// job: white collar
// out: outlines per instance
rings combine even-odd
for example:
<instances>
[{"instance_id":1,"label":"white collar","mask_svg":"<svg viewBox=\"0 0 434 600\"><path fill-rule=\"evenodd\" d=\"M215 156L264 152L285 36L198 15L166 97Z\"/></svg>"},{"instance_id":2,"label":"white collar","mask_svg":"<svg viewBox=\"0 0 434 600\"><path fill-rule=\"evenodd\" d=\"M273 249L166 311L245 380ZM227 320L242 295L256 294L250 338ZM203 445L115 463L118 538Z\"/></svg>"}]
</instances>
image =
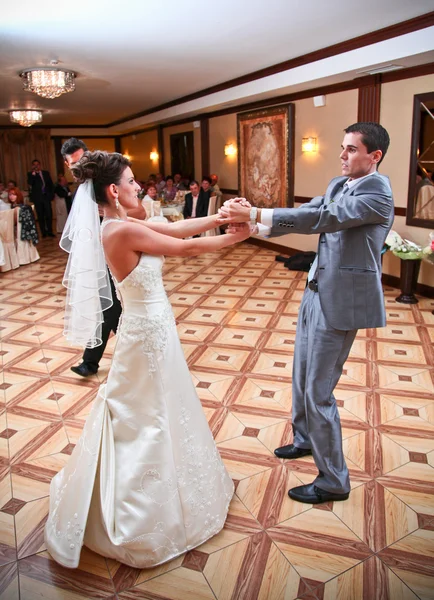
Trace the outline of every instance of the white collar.
<instances>
[{"instance_id":1,"label":"white collar","mask_svg":"<svg viewBox=\"0 0 434 600\"><path fill-rule=\"evenodd\" d=\"M370 176L374 175L378 172L376 171L373 172L368 174L368 175L354 179L350 180L347 180L344 185L346 184L350 190L354 185L365 179Z\"/></svg>"}]
</instances>

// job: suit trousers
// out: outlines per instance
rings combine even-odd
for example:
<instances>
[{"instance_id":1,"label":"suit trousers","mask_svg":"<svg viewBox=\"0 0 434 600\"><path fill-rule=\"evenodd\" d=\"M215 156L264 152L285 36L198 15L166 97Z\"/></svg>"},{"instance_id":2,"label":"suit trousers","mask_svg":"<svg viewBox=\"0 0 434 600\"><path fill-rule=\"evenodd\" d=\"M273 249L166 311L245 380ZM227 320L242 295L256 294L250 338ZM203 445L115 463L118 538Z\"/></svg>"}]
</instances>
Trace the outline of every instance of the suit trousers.
<instances>
[{"instance_id":1,"label":"suit trousers","mask_svg":"<svg viewBox=\"0 0 434 600\"><path fill-rule=\"evenodd\" d=\"M113 305L108 309L103 312L103 319L101 335L102 344L94 348L86 348L83 354L82 360L92 369L97 370L112 330L116 334L122 310L121 304L117 296L114 284L111 276L109 273L109 278L113 301Z\"/></svg>"},{"instance_id":2,"label":"suit trousers","mask_svg":"<svg viewBox=\"0 0 434 600\"><path fill-rule=\"evenodd\" d=\"M34 203L38 219L40 230L42 235L45 235L53 233L52 226L52 219L53 221L51 200L49 199L47 195L43 194L41 197L34 201Z\"/></svg>"},{"instance_id":3,"label":"suit trousers","mask_svg":"<svg viewBox=\"0 0 434 600\"><path fill-rule=\"evenodd\" d=\"M306 287L299 312L296 334L293 369L292 396L292 423L295 447L311 449L319 474L314 483L318 488L335 493L346 493L350 491L349 475L342 449L342 435L340 419L333 391L339 380L344 365L358 330L345 331L335 329L328 324L321 308L319 294Z\"/></svg>"}]
</instances>

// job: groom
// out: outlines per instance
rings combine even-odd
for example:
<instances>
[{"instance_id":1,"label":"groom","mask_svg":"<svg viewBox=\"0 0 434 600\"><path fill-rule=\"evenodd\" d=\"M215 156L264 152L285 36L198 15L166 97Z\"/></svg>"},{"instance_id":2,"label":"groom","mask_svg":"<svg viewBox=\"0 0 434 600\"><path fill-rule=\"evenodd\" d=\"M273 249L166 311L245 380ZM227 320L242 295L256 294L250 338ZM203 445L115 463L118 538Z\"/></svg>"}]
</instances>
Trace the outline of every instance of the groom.
<instances>
[{"instance_id":1,"label":"groom","mask_svg":"<svg viewBox=\"0 0 434 600\"><path fill-rule=\"evenodd\" d=\"M289 489L289 496L296 501L314 504L347 499L350 491L349 475L343 452L340 420L333 391L338 382L358 329L381 327L386 324L383 292L381 282L381 250L394 218L392 191L387 177L378 174L377 168L386 154L390 142L388 132L377 123L357 123L346 128L340 156L342 176L332 179L324 196L319 196L297 208L279 209L247 208L242 202L230 201L222 207L220 223L258 222L271 227L271 236L291 233L320 234L317 255L308 275L308 280L299 311L295 344L292 383L292 409L293 443L274 450L277 457L287 459L295 459L312 454L319 473L313 483Z\"/></svg>"}]
</instances>

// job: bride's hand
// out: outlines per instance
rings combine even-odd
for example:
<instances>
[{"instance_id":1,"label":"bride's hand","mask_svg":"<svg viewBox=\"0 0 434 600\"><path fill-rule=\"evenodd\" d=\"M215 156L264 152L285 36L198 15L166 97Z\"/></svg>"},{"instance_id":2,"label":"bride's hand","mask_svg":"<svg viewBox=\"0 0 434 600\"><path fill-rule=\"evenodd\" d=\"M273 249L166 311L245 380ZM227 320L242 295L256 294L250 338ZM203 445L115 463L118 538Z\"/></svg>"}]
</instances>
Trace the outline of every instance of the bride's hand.
<instances>
[{"instance_id":1,"label":"bride's hand","mask_svg":"<svg viewBox=\"0 0 434 600\"><path fill-rule=\"evenodd\" d=\"M230 224L226 229L225 233L233 237L233 242L243 241L249 237L252 233L250 225L247 223L237 223L235 224Z\"/></svg>"}]
</instances>

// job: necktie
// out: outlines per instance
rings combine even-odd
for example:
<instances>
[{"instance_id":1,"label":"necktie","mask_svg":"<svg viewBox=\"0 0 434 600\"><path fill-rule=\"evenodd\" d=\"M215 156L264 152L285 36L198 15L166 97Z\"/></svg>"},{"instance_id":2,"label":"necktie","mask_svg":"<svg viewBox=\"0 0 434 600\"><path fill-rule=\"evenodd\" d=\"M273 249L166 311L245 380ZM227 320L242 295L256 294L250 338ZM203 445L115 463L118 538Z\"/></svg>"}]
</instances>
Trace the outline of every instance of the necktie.
<instances>
[{"instance_id":1,"label":"necktie","mask_svg":"<svg viewBox=\"0 0 434 600\"><path fill-rule=\"evenodd\" d=\"M318 265L318 252L310 268L308 275L308 281L311 281L312 279L316 279L317 275ZM345 183L340 193L338 193L334 201L342 199L341 198L346 192L349 188L348 184L346 183Z\"/></svg>"},{"instance_id":2,"label":"necktie","mask_svg":"<svg viewBox=\"0 0 434 600\"><path fill-rule=\"evenodd\" d=\"M42 181L42 193L45 193L45 183L44 178L42 172L43 171L39 171L40 176Z\"/></svg>"}]
</instances>

